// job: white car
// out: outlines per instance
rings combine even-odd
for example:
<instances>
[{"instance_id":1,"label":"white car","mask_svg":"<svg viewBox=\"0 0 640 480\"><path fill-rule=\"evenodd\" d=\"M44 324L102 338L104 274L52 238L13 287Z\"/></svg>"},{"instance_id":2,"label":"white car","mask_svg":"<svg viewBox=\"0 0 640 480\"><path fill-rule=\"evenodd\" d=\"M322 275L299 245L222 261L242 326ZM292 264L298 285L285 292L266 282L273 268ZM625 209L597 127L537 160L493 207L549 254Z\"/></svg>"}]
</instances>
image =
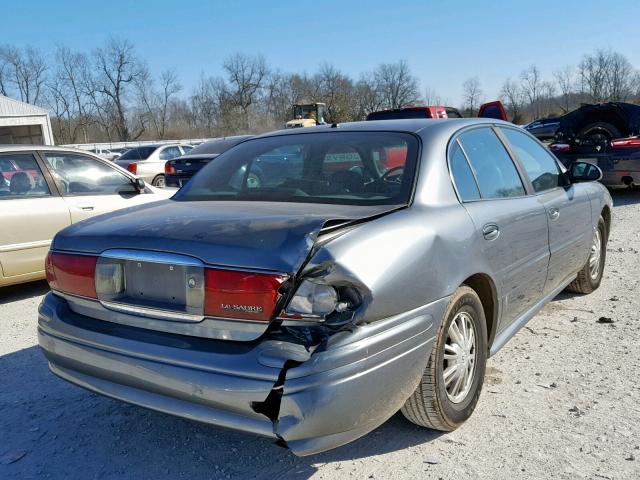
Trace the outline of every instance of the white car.
<instances>
[{"instance_id":1,"label":"white car","mask_svg":"<svg viewBox=\"0 0 640 480\"><path fill-rule=\"evenodd\" d=\"M68 148L48 146L0 145L0 287L45 278L44 261L52 238L61 229L71 224L98 214L167 198L174 194L176 189L158 189L148 185L128 172L111 162L84 151Z\"/></svg>"},{"instance_id":2,"label":"white car","mask_svg":"<svg viewBox=\"0 0 640 480\"><path fill-rule=\"evenodd\" d=\"M165 187L165 165L166 161L179 157L193 148L192 146L175 144L152 144L132 148L128 150L115 160L118 165L154 186L161 187Z\"/></svg>"}]
</instances>

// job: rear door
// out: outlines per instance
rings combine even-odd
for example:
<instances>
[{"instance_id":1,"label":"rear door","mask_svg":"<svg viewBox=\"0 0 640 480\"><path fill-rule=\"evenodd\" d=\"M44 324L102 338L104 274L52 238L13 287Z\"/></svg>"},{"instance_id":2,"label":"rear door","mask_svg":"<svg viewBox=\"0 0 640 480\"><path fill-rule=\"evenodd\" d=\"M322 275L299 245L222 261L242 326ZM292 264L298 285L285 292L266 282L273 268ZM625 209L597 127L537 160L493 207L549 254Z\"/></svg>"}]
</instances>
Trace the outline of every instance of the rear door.
<instances>
[{"instance_id":1,"label":"rear door","mask_svg":"<svg viewBox=\"0 0 640 480\"><path fill-rule=\"evenodd\" d=\"M58 188L71 213L71 218L74 223L97 214L104 213L150 201L146 194L139 194L133 185L130 177L117 169L109 162L78 153L66 152L42 152L43 157L51 172Z\"/></svg>"},{"instance_id":2,"label":"rear door","mask_svg":"<svg viewBox=\"0 0 640 480\"><path fill-rule=\"evenodd\" d=\"M583 184L567 184L563 176L557 160L545 147L525 133L516 128L500 127L501 132L529 178L536 197L544 206L547 216L549 231L550 258L545 293L548 293L575 276L577 271L582 267L588 258L593 233L592 229L590 199Z\"/></svg>"},{"instance_id":3,"label":"rear door","mask_svg":"<svg viewBox=\"0 0 640 480\"><path fill-rule=\"evenodd\" d=\"M530 195L514 162L492 128L484 126L465 130L456 139L450 148L449 157L451 169L459 196L475 225L491 270L492 277L497 280L501 310L500 331L507 326L536 303L541 298L546 278L549 255L548 235L545 209L536 198Z\"/></svg>"},{"instance_id":4,"label":"rear door","mask_svg":"<svg viewBox=\"0 0 640 480\"><path fill-rule=\"evenodd\" d=\"M17 153L0 154L0 264L2 276L11 281L12 277L25 276L44 271L44 260L52 239L57 232L71 223L69 210L65 202L59 195L51 181L45 174L33 152L20 152Z\"/></svg>"}]
</instances>

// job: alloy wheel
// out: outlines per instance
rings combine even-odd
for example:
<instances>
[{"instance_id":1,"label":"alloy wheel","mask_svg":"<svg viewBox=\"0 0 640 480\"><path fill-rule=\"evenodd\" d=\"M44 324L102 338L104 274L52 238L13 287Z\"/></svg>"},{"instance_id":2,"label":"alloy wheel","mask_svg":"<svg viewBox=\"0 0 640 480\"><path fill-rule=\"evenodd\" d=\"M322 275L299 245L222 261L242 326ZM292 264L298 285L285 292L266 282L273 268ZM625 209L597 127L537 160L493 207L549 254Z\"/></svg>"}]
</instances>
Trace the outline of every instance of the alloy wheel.
<instances>
[{"instance_id":1,"label":"alloy wheel","mask_svg":"<svg viewBox=\"0 0 640 480\"><path fill-rule=\"evenodd\" d=\"M459 403L465 399L470 391L474 380L476 360L476 333L473 320L470 314L466 312L458 312L450 324L444 349L443 378L446 392L450 402Z\"/></svg>"}]
</instances>

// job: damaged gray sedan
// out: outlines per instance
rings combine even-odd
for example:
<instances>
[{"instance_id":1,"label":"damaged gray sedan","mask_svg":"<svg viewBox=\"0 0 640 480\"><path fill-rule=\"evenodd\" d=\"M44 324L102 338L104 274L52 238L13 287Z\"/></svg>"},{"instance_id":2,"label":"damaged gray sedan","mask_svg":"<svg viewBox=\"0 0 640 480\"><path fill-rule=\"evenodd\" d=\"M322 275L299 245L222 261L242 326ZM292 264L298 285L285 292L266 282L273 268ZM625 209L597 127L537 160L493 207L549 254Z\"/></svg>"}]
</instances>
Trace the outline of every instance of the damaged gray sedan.
<instances>
[{"instance_id":1,"label":"damaged gray sedan","mask_svg":"<svg viewBox=\"0 0 640 480\"><path fill-rule=\"evenodd\" d=\"M277 132L243 142L208 165L171 199L104 215L73 225L55 236L47 261L47 276L51 289L39 308L39 342L55 375L92 391L169 414L274 438L300 456L340 446L370 432L400 410L412 423L444 431L454 430L472 414L480 396L487 358L500 349L529 319L564 288L588 294L600 285L611 221L612 200L597 180L602 173L593 165L576 163L568 173L534 137L505 122L477 119L370 121L366 122Z\"/></svg>"}]
</instances>

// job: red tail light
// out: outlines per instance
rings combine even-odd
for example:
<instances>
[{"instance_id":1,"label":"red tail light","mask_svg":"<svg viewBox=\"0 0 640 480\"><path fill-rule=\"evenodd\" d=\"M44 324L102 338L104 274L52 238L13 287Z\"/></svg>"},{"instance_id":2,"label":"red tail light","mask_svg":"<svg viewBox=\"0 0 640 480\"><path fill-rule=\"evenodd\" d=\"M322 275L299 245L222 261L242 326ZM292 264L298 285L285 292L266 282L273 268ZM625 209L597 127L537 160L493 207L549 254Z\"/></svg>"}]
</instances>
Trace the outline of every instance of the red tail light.
<instances>
[{"instance_id":1,"label":"red tail light","mask_svg":"<svg viewBox=\"0 0 640 480\"><path fill-rule=\"evenodd\" d=\"M636 137L634 138L615 139L611 141L611 148L640 148L640 137Z\"/></svg>"},{"instance_id":2,"label":"red tail light","mask_svg":"<svg viewBox=\"0 0 640 480\"><path fill-rule=\"evenodd\" d=\"M176 174L176 170L175 167L171 161L167 161L165 164L164 170L166 175L174 175Z\"/></svg>"},{"instance_id":3,"label":"red tail light","mask_svg":"<svg viewBox=\"0 0 640 480\"><path fill-rule=\"evenodd\" d=\"M571 147L569 144L556 143L554 144L549 145L549 149L552 151L557 152L562 152L569 151Z\"/></svg>"},{"instance_id":4,"label":"red tail light","mask_svg":"<svg viewBox=\"0 0 640 480\"><path fill-rule=\"evenodd\" d=\"M126 169L133 174L137 174L137 163L133 162L128 164Z\"/></svg>"},{"instance_id":5,"label":"red tail light","mask_svg":"<svg viewBox=\"0 0 640 480\"><path fill-rule=\"evenodd\" d=\"M67 293L86 297L97 298L94 280L97 257L93 256L69 254L56 252L49 252L46 261L46 277L51 289Z\"/></svg>"},{"instance_id":6,"label":"red tail light","mask_svg":"<svg viewBox=\"0 0 640 480\"><path fill-rule=\"evenodd\" d=\"M278 275L211 269L205 269L205 292L204 311L205 315L221 317L263 321L270 321L276 314L276 308L280 296L279 289L286 279L284 275Z\"/></svg>"}]
</instances>

